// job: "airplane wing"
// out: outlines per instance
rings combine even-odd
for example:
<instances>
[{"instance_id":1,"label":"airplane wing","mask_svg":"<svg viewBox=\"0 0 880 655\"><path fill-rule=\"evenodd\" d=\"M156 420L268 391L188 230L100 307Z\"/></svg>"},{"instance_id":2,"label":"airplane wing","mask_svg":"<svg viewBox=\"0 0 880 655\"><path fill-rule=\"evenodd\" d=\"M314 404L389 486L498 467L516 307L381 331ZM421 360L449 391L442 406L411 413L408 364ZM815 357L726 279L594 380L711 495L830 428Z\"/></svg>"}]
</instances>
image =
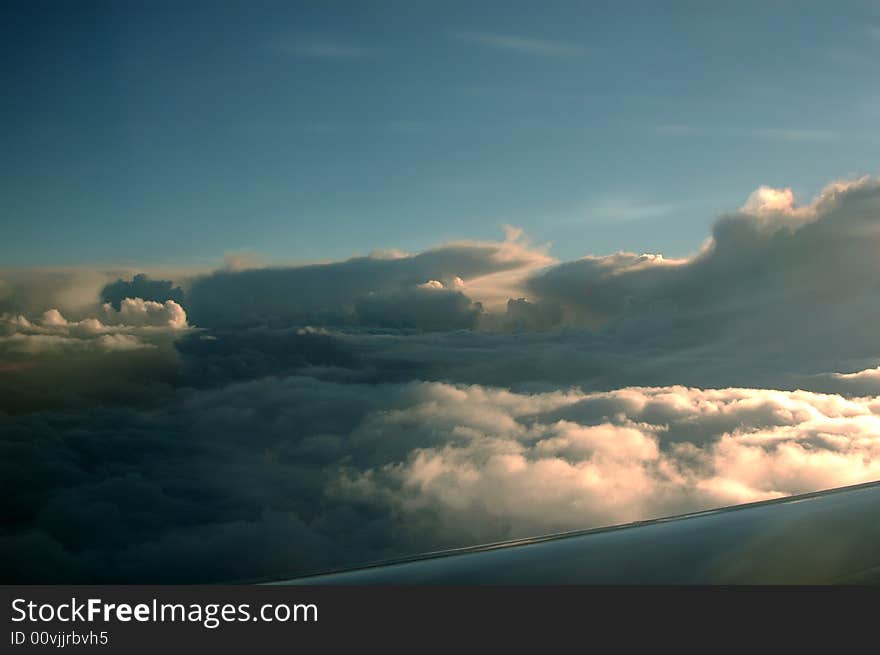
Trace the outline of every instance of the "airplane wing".
<instances>
[{"instance_id":1,"label":"airplane wing","mask_svg":"<svg viewBox=\"0 0 880 655\"><path fill-rule=\"evenodd\" d=\"M547 584L634 585L749 584L880 584L880 481L779 499L617 526L490 544L282 581L274 584L340 585L371 584Z\"/></svg>"}]
</instances>

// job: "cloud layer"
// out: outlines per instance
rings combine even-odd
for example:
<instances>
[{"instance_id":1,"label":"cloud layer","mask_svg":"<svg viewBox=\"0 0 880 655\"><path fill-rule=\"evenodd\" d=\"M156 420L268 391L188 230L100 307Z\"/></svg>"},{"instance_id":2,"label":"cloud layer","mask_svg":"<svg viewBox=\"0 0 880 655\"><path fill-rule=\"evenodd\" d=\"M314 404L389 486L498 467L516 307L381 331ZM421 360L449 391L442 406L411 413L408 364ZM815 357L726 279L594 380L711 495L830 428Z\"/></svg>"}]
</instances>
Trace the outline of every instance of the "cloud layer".
<instances>
[{"instance_id":1,"label":"cloud layer","mask_svg":"<svg viewBox=\"0 0 880 655\"><path fill-rule=\"evenodd\" d=\"M341 262L297 267L252 269L241 271L220 271L194 279L187 295L186 307L195 324L205 327L237 327L259 325L283 326L293 323L370 324L377 321L381 324L395 323L407 304L391 302L380 318L372 311L359 312L356 305L370 304L375 298L399 294L421 299L421 304L428 313L437 311L429 299L443 300L447 296L422 294L417 291L434 282L454 290L475 283L475 290L488 301L503 299L528 272L554 261L540 250L533 250L513 238L501 243L462 242L412 255L393 253L354 258Z\"/></svg>"},{"instance_id":2,"label":"cloud layer","mask_svg":"<svg viewBox=\"0 0 880 655\"><path fill-rule=\"evenodd\" d=\"M873 479L880 473L880 399L756 389L632 388L592 393L573 390L529 394L488 387L419 382L374 385L331 383L297 376L261 379L179 394L173 403L152 411L103 407L75 413L28 414L5 422L2 473L16 493L5 498L8 525L0 539L4 580L197 582L280 576L438 548L618 522L767 498Z\"/></svg>"},{"instance_id":3,"label":"cloud layer","mask_svg":"<svg viewBox=\"0 0 880 655\"><path fill-rule=\"evenodd\" d=\"M627 388L605 393L556 392L536 395L511 394L497 389L432 385L417 390L418 401L406 408L369 417L357 431L422 442L400 461L373 468L345 482L345 490L380 499L414 522L424 515L436 516L445 533L466 530L480 539L508 538L640 519L764 499L875 479L880 475L880 399L845 399L839 396L754 389L703 390L683 387Z\"/></svg>"},{"instance_id":4,"label":"cloud layer","mask_svg":"<svg viewBox=\"0 0 880 655\"><path fill-rule=\"evenodd\" d=\"M633 520L850 484L880 477L880 362L875 329L880 320L880 183L864 179L830 185L810 204L798 205L789 189L759 188L739 210L719 218L701 251L674 261L655 254L618 253L559 263L512 228L503 242L455 242L417 254L389 251L332 263L168 275L86 270L0 270L0 467L7 486L0 537L3 582L199 582L276 577L440 548Z\"/></svg>"}]
</instances>

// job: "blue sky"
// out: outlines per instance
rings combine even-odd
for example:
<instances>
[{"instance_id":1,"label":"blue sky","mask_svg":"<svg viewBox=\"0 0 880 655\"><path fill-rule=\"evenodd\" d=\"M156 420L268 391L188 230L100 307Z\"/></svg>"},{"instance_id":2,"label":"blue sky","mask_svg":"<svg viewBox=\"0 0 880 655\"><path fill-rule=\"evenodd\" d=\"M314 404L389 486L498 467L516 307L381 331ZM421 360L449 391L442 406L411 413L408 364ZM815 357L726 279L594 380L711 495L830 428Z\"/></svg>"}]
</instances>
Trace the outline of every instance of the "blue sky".
<instances>
[{"instance_id":1,"label":"blue sky","mask_svg":"<svg viewBox=\"0 0 880 655\"><path fill-rule=\"evenodd\" d=\"M682 255L698 248L718 213L737 208L758 185L791 186L804 202L830 180L877 172L880 33L880 8L874 3L747 2L539 3L205 3L11 3L3 10L2 184L0 265L130 264L211 265L228 252L247 250L275 262L341 258L386 247L414 251L451 239L500 239L504 223L521 227L536 243L552 242L552 255L566 259L624 249Z\"/></svg>"}]
</instances>

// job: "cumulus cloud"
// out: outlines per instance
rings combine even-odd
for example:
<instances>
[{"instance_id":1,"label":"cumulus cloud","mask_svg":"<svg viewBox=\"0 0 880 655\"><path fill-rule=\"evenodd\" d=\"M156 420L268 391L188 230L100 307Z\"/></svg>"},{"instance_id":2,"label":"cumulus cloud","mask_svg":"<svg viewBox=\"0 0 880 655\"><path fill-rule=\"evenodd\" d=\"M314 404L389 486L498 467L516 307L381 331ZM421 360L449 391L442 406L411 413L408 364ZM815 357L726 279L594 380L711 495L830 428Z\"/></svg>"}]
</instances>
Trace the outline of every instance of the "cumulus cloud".
<instances>
[{"instance_id":1,"label":"cumulus cloud","mask_svg":"<svg viewBox=\"0 0 880 655\"><path fill-rule=\"evenodd\" d=\"M880 475L880 402L876 398L848 400L839 396L755 389L627 388L604 393L583 394L579 392L521 395L477 387L440 386L423 389L423 397L409 408L375 416L368 430L386 433L392 441L407 425L424 445L413 449L404 459L352 475L341 483L340 493L358 493L388 504L415 521L423 514L436 517L446 531L468 530L470 538L501 539L633 520L781 496L875 479Z\"/></svg>"},{"instance_id":2,"label":"cumulus cloud","mask_svg":"<svg viewBox=\"0 0 880 655\"><path fill-rule=\"evenodd\" d=\"M880 473L880 378L875 327L880 321L880 183L864 179L829 186L811 203L799 205L789 189L759 188L739 210L719 218L702 250L684 259L626 252L559 263L512 227L500 242L457 242L415 254L389 250L345 261L307 266L221 270L188 278L117 271L0 271L0 475L16 493L5 495L0 533L0 564L3 581L199 582L280 576L446 547L632 520L825 488L877 478ZM95 532L98 521L114 529Z\"/></svg>"},{"instance_id":3,"label":"cumulus cloud","mask_svg":"<svg viewBox=\"0 0 880 655\"><path fill-rule=\"evenodd\" d=\"M532 277L525 285L531 296L561 304L564 323L628 332L633 339L652 339L671 347L679 344L710 345L751 357L760 352L786 352L800 357L811 348L831 349L839 357L871 356L875 351L875 337L869 326L880 321L880 308L874 300L878 291L880 235L880 183L867 178L853 182L831 184L809 205L797 207L789 190L759 189L739 212L722 217L714 226L712 237L698 254L684 260L669 260L659 256L622 253L564 263Z\"/></svg>"},{"instance_id":4,"label":"cumulus cloud","mask_svg":"<svg viewBox=\"0 0 880 655\"><path fill-rule=\"evenodd\" d=\"M126 298L121 302L119 310L114 310L110 303L104 304L102 318L91 317L76 321L69 320L56 308L47 309L39 320L33 321L22 315L0 315L0 343L12 350L19 348L34 352L55 344L62 348L68 345L85 348L117 344L139 344L143 347L151 346L149 342L140 338L161 337L165 331L175 332L188 329L186 314L182 307L172 300L161 303L135 298Z\"/></svg>"},{"instance_id":5,"label":"cumulus cloud","mask_svg":"<svg viewBox=\"0 0 880 655\"><path fill-rule=\"evenodd\" d=\"M102 301L109 304L118 311L123 301L128 298L139 298L143 300L162 303L171 300L179 305L183 303L184 293L182 289L169 280L153 280L146 274L138 273L130 281L119 279L104 286L101 291Z\"/></svg>"},{"instance_id":6,"label":"cumulus cloud","mask_svg":"<svg viewBox=\"0 0 880 655\"><path fill-rule=\"evenodd\" d=\"M76 404L85 399L144 402L165 397L154 388L157 383L166 384L176 375L176 353L173 342L189 330L185 310L171 299L162 303L127 297L116 311L107 302L100 316L70 320L56 308L47 309L39 318L31 319L23 315L4 314L0 316L0 411L17 412Z\"/></svg>"},{"instance_id":7,"label":"cumulus cloud","mask_svg":"<svg viewBox=\"0 0 880 655\"><path fill-rule=\"evenodd\" d=\"M105 313L114 323L132 326L154 327L167 328L173 330L180 330L188 328L186 313L180 305L172 299L160 302L128 297L122 300L117 311L109 303L104 306Z\"/></svg>"}]
</instances>

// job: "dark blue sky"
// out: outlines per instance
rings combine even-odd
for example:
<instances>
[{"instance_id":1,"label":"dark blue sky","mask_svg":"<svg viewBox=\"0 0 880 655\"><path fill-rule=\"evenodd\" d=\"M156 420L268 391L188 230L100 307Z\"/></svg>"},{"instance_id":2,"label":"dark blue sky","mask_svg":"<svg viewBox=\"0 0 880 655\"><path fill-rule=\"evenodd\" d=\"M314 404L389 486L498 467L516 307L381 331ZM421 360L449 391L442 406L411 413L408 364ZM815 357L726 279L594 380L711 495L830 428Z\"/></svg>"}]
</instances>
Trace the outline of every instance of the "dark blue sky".
<instances>
[{"instance_id":1,"label":"dark blue sky","mask_svg":"<svg viewBox=\"0 0 880 655\"><path fill-rule=\"evenodd\" d=\"M452 238L498 239L505 222L522 227L537 242L553 242L551 253L564 259L621 249L681 255L698 248L718 213L737 208L758 185L791 186L804 202L830 180L878 171L880 11L875 3L748 2L536 3L411 2L279 3L30 3L3 8L2 199L0 263L9 265L110 264L209 266L229 251L252 250L273 262L338 258L382 248L417 250Z\"/></svg>"}]
</instances>

